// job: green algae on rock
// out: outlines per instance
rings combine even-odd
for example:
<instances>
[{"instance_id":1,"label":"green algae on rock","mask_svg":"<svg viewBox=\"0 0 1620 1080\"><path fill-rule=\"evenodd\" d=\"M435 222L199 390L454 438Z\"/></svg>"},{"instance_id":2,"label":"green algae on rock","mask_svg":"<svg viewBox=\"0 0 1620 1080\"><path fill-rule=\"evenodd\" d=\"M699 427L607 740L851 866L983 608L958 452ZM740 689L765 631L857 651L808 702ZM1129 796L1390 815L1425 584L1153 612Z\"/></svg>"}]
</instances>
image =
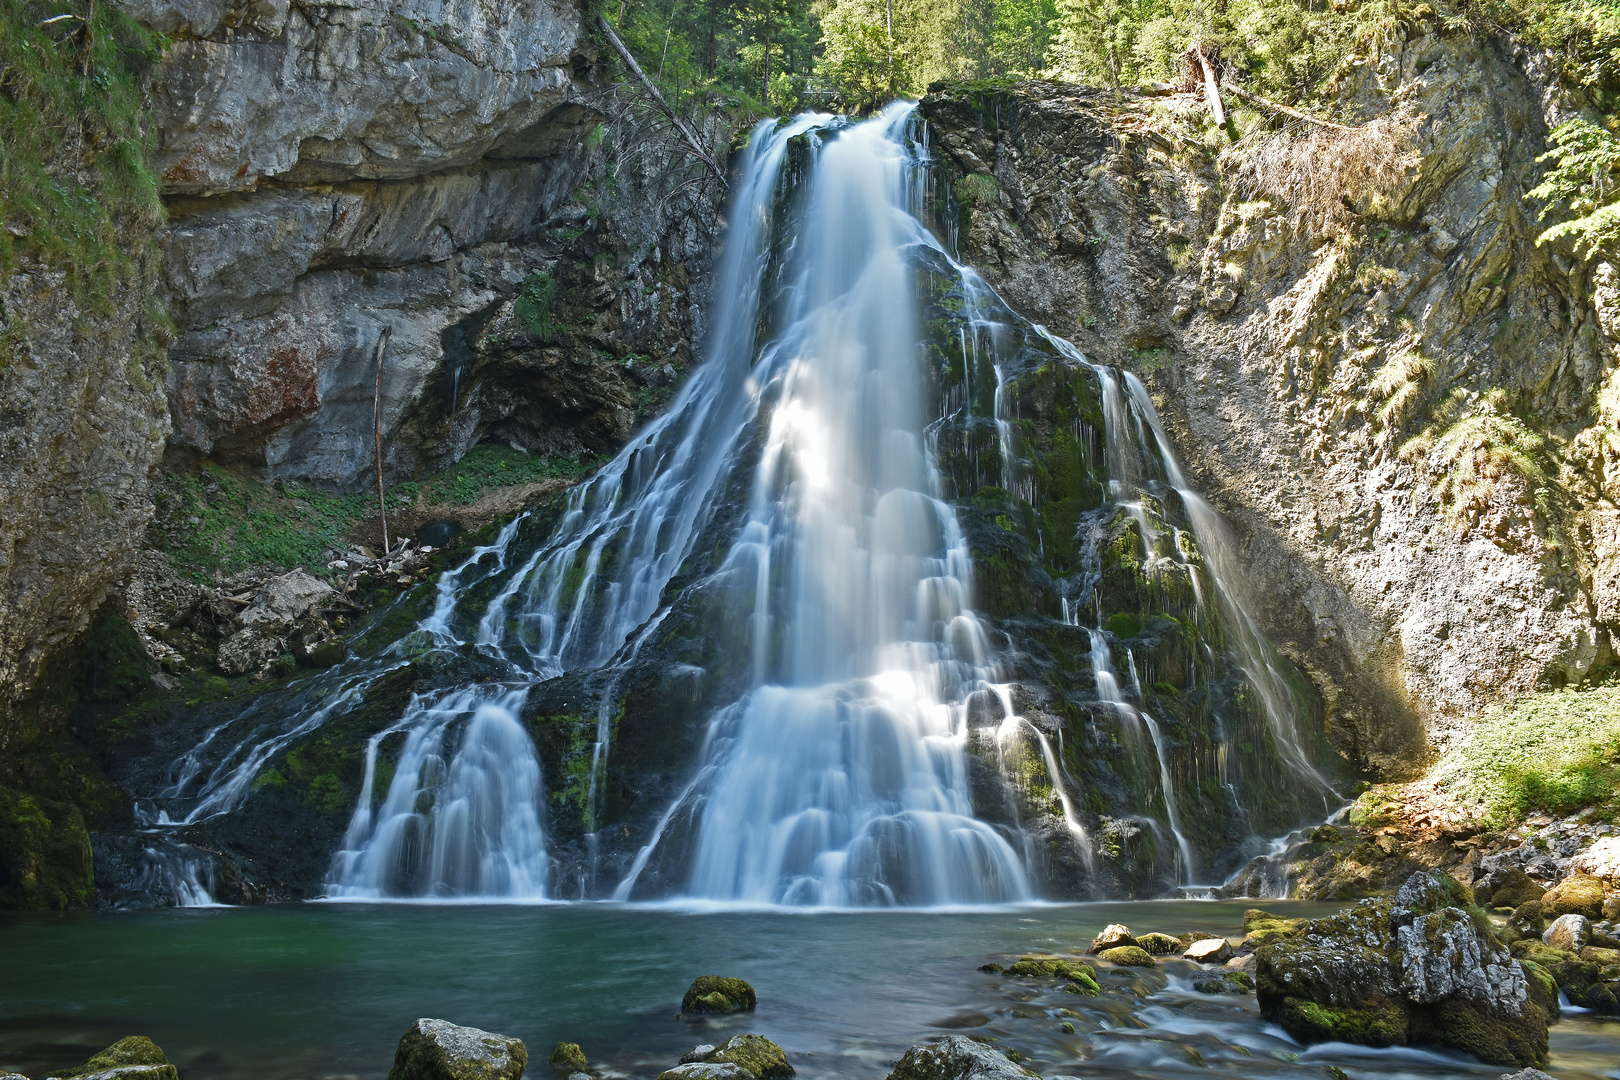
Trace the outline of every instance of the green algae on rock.
<instances>
[{"instance_id":1,"label":"green algae on rock","mask_svg":"<svg viewBox=\"0 0 1620 1080\"><path fill-rule=\"evenodd\" d=\"M149 1038L142 1036L128 1036L116 1042L73 1069L54 1073L49 1080L104 1080L109 1077L118 1080L178 1080L178 1071L167 1060L161 1049Z\"/></svg>"},{"instance_id":2,"label":"green algae on rock","mask_svg":"<svg viewBox=\"0 0 1620 1080\"><path fill-rule=\"evenodd\" d=\"M699 976L691 985L683 997L681 1007L682 1012L695 1013L723 1013L754 1010L757 1003L756 994L752 986L740 979L715 976Z\"/></svg>"},{"instance_id":3,"label":"green algae on rock","mask_svg":"<svg viewBox=\"0 0 1620 1080\"><path fill-rule=\"evenodd\" d=\"M528 1060L526 1045L520 1040L475 1028L456 1025L443 1020L422 1017L402 1036L387 1080L520 1080Z\"/></svg>"},{"instance_id":4,"label":"green algae on rock","mask_svg":"<svg viewBox=\"0 0 1620 1080\"><path fill-rule=\"evenodd\" d=\"M734 1036L712 1053L704 1058L705 1062L734 1064L741 1067L759 1080L783 1080L794 1075L795 1071L780 1046L768 1039L754 1033Z\"/></svg>"},{"instance_id":5,"label":"green algae on rock","mask_svg":"<svg viewBox=\"0 0 1620 1080\"><path fill-rule=\"evenodd\" d=\"M1094 997L1100 993L1100 986L1090 965L1080 961L1052 956L1029 955L1021 958L1005 970L1006 974L1019 977L1040 977L1065 979L1068 985L1064 989Z\"/></svg>"},{"instance_id":6,"label":"green algae on rock","mask_svg":"<svg viewBox=\"0 0 1620 1080\"><path fill-rule=\"evenodd\" d=\"M1154 932L1136 937L1136 944L1152 956L1168 956L1177 954L1183 951L1183 943L1179 939L1166 934Z\"/></svg>"}]
</instances>

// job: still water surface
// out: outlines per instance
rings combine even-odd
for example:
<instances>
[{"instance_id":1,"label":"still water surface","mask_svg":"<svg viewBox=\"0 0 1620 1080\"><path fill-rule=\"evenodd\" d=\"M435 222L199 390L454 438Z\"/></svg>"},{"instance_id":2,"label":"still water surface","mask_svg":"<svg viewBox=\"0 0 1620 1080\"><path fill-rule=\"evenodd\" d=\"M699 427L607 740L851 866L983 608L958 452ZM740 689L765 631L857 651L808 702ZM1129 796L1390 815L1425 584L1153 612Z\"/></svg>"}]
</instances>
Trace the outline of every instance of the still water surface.
<instances>
[{"instance_id":1,"label":"still water surface","mask_svg":"<svg viewBox=\"0 0 1620 1080\"><path fill-rule=\"evenodd\" d=\"M1024 951L1082 949L1107 922L1125 922L1136 930L1237 932L1245 902L1141 902L1052 906L988 912L758 913L596 905L486 906L332 905L6 917L0 920L0 1066L38 1078L131 1033L150 1034L179 1066L183 1080L379 1079L386 1074L399 1035L418 1016L439 1017L523 1038L531 1050L530 1076L543 1080L552 1045L576 1040L604 1076L653 1077L693 1045L752 1030L781 1043L804 1079L881 1080L909 1045L952 1032L996 1038L1044 1076L1324 1079L1334 1064L1355 1078L1498 1077L1504 1070L1450 1054L1328 1045L1305 1049L1259 1018L1252 996L1212 997L1191 991L1188 964L1107 973L1102 998L1085 999L1052 985L982 973L978 965ZM1554 1026L1550 1072L1561 1080L1620 1078L1620 1021L1575 1015ZM740 975L757 987L759 1010L741 1017L682 1019L677 1003L697 974ZM1325 915L1334 905L1268 902L1267 908L1291 915Z\"/></svg>"}]
</instances>

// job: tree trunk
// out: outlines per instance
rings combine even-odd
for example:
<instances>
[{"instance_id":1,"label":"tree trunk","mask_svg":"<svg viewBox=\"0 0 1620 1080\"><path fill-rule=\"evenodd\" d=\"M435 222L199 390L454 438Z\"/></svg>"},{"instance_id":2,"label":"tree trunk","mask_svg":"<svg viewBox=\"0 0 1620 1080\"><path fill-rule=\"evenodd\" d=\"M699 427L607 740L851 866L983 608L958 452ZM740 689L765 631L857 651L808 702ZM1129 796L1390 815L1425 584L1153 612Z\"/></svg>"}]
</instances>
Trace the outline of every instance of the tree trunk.
<instances>
[{"instance_id":1,"label":"tree trunk","mask_svg":"<svg viewBox=\"0 0 1620 1080\"><path fill-rule=\"evenodd\" d=\"M383 328L376 347L375 356L374 435L375 446L377 486L383 543L382 554L386 559L390 546L386 514L385 492L383 477L383 457L381 423L382 417L382 374L386 345L391 335L391 325Z\"/></svg>"},{"instance_id":2,"label":"tree trunk","mask_svg":"<svg viewBox=\"0 0 1620 1080\"><path fill-rule=\"evenodd\" d=\"M1218 127L1225 128L1227 123L1226 116L1221 100L1215 72L1200 46L1194 44L1192 51L1197 62L1202 71L1205 90L1206 102Z\"/></svg>"},{"instance_id":3,"label":"tree trunk","mask_svg":"<svg viewBox=\"0 0 1620 1080\"><path fill-rule=\"evenodd\" d=\"M711 170L725 190L729 186L724 173L697 138L695 134L678 116L652 81L647 77L607 20L599 14L596 21L599 28L631 74L637 79L656 106L664 113L694 152Z\"/></svg>"}]
</instances>

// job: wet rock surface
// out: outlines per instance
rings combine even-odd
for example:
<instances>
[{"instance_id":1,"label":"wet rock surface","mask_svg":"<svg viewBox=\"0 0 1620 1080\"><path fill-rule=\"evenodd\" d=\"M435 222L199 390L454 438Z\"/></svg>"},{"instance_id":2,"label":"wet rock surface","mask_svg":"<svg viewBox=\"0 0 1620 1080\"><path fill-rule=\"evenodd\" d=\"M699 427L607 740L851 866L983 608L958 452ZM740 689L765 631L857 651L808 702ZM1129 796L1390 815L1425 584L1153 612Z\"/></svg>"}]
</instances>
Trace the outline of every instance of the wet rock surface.
<instances>
[{"instance_id":1,"label":"wet rock surface","mask_svg":"<svg viewBox=\"0 0 1620 1080\"><path fill-rule=\"evenodd\" d=\"M683 997L681 1005L682 1012L699 1013L725 1013L754 1010L757 1000L754 988L742 979L714 976L699 976L690 986Z\"/></svg>"},{"instance_id":2,"label":"wet rock surface","mask_svg":"<svg viewBox=\"0 0 1620 1080\"><path fill-rule=\"evenodd\" d=\"M178 1072L174 1065L168 1062L160 1047L144 1036L130 1036L120 1040L73 1069L58 1071L52 1074L51 1080L178 1080Z\"/></svg>"},{"instance_id":3,"label":"wet rock surface","mask_svg":"<svg viewBox=\"0 0 1620 1080\"><path fill-rule=\"evenodd\" d=\"M528 1058L526 1047L521 1040L437 1019L424 1018L419 1020L402 1036L388 1080L521 1080Z\"/></svg>"},{"instance_id":4,"label":"wet rock surface","mask_svg":"<svg viewBox=\"0 0 1620 1080\"><path fill-rule=\"evenodd\" d=\"M1297 934L1259 946L1256 982L1262 1012L1304 1042L1340 1040L1375 1046L1431 1043L1471 1052L1490 1064L1534 1065L1546 1059L1548 1014L1524 969L1488 929L1475 923L1467 890L1445 875L1426 872L1414 875L1391 899L1363 901L1340 915L1307 923Z\"/></svg>"},{"instance_id":5,"label":"wet rock surface","mask_svg":"<svg viewBox=\"0 0 1620 1080\"><path fill-rule=\"evenodd\" d=\"M920 1045L909 1049L888 1075L888 1080L1027 1080L1033 1074L1011 1061L999 1051L964 1036L952 1035L930 1045Z\"/></svg>"}]
</instances>

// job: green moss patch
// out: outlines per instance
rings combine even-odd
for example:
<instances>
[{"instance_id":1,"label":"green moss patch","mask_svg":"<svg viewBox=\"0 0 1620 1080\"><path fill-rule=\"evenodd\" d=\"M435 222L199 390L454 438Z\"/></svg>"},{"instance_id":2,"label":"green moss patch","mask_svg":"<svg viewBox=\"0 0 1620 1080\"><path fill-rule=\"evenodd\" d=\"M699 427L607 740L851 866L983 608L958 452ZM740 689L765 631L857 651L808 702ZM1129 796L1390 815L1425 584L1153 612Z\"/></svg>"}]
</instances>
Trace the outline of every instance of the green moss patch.
<instances>
[{"instance_id":1,"label":"green moss patch","mask_svg":"<svg viewBox=\"0 0 1620 1080\"><path fill-rule=\"evenodd\" d=\"M1475 722L1467 738L1442 758L1431 776L1441 791L1459 805L1478 809L1491 825L1503 826L1538 811L1561 815L1586 806L1599 806L1609 818L1620 810L1620 682L1591 688L1547 692L1489 710Z\"/></svg>"}]
</instances>

